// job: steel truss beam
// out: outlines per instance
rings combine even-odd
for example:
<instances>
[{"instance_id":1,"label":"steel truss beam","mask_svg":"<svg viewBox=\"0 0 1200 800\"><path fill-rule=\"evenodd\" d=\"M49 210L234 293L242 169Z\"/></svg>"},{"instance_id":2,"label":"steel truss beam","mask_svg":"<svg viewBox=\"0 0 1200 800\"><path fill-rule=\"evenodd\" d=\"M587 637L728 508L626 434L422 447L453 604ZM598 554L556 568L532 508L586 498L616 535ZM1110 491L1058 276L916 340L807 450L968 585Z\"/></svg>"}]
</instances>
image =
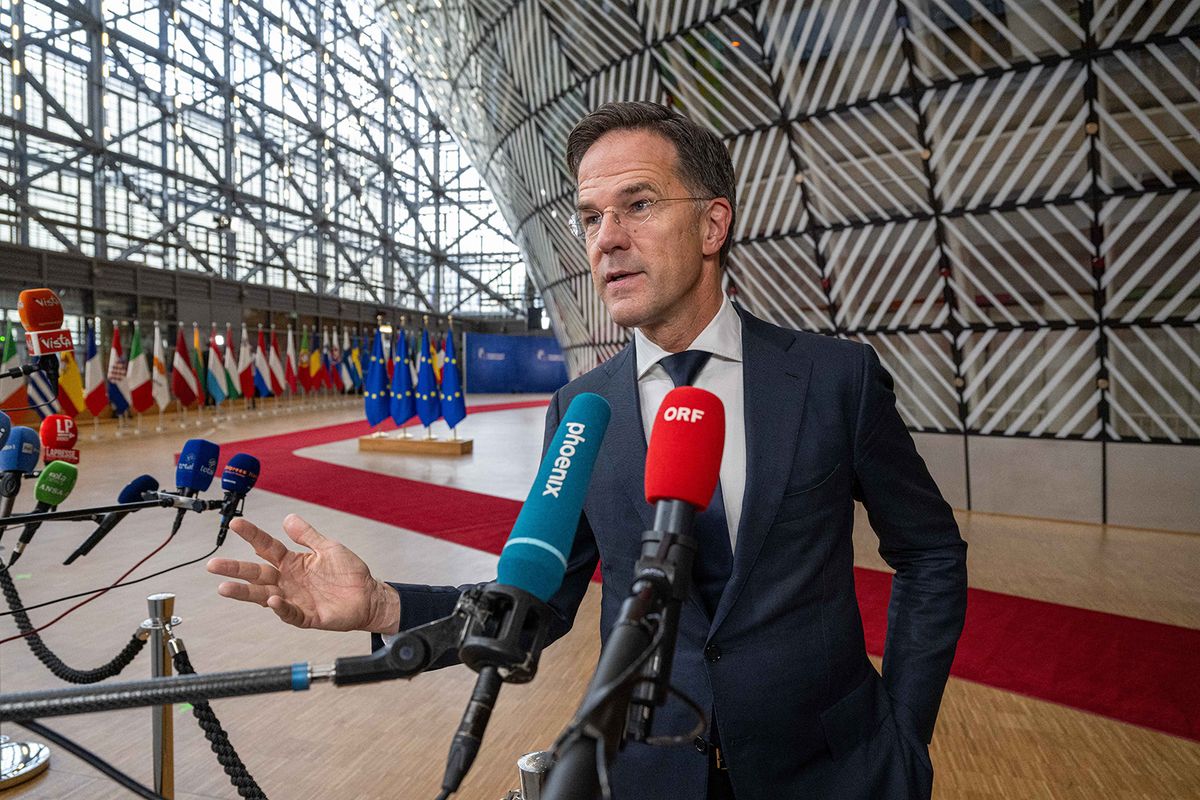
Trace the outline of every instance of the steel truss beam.
<instances>
[{"instance_id":1,"label":"steel truss beam","mask_svg":"<svg viewBox=\"0 0 1200 800\"><path fill-rule=\"evenodd\" d=\"M29 47L40 60L13 85L45 118L0 112L0 125L31 144L11 149L0 143L0 157L17 159L20 167L0 183L0 224L37 225L56 246L79 254L176 263L242 281L276 280L280 273L308 291L367 299L384 306L406 297L433 314L444 304L461 314L488 308L523 316L523 282L504 269L507 289L480 279L495 269L480 253L514 241L485 202L477 202L478 178L468 165L441 176L435 150L452 144L390 38L352 1L337 0L330 6L286 0L280 13L269 12L258 0L231 1L217 18L191 11L186 0L129 8L117 0L22 0L50 14L46 30L23 31L19 42L0 41L0 54L10 63ZM87 204L83 209L42 207L43 186L61 176L77 182ZM435 208L462 218L448 236L432 227L444 218ZM238 152L262 153L244 174ZM443 274L461 279L457 293L445 294ZM55 63L66 66L65 78L44 79ZM282 103L267 92L271 82L282 90ZM211 212L216 232L199 220ZM515 248L503 257L520 264ZM237 231L250 235L239 247ZM355 125L371 134L353 136Z\"/></svg>"}]
</instances>

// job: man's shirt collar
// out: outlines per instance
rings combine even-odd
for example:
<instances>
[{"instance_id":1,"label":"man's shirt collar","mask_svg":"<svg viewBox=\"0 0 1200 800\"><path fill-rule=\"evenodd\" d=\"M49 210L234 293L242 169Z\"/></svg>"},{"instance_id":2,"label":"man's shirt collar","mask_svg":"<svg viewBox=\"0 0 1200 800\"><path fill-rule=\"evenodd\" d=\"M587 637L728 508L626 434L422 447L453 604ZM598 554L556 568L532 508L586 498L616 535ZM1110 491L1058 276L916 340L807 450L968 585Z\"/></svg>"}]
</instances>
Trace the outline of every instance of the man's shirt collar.
<instances>
[{"instance_id":1,"label":"man's shirt collar","mask_svg":"<svg viewBox=\"0 0 1200 800\"><path fill-rule=\"evenodd\" d=\"M742 361L742 340L741 320L729 299L725 297L717 313L705 328L686 349L706 351L721 359L737 362ZM637 373L638 380L644 377L659 361L670 353L652 342L638 328L634 332Z\"/></svg>"}]
</instances>

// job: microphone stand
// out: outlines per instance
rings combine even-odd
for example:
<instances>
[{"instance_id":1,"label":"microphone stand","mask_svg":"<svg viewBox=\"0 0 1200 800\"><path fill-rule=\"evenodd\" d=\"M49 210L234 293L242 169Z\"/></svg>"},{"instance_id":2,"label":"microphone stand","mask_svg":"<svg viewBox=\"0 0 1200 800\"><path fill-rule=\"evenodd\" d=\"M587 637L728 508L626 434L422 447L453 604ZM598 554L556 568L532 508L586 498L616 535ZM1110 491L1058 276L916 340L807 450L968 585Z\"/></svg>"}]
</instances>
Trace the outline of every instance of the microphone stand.
<instances>
[{"instance_id":1,"label":"microphone stand","mask_svg":"<svg viewBox=\"0 0 1200 800\"><path fill-rule=\"evenodd\" d=\"M555 747L555 760L542 793L543 800L592 800L600 795L599 747L603 747L603 764L611 765L627 734L637 742L648 739L655 708L666 702L682 604L690 590L697 542L690 532L696 508L681 500L660 500L656 505L654 528L642 534L642 547L630 596L625 600L576 716Z\"/></svg>"},{"instance_id":2,"label":"microphone stand","mask_svg":"<svg viewBox=\"0 0 1200 800\"><path fill-rule=\"evenodd\" d=\"M162 507L173 507L200 512L221 507L221 501L179 497L174 499L166 497L87 508L62 511L52 511L14 515L0 518L0 524L6 527L50 521L97 521L106 514L113 512L132 512L147 508Z\"/></svg>"},{"instance_id":3,"label":"microphone stand","mask_svg":"<svg viewBox=\"0 0 1200 800\"><path fill-rule=\"evenodd\" d=\"M315 682L344 686L395 679L408 679L426 670L438 659L476 634L483 636L494 618L485 588L475 587L464 592L451 616L403 632L392 644L369 655L339 658L333 665L316 666L306 663L206 674L181 675L141 681L111 682L95 687L75 687L0 695L0 723L136 707L152 706L285 691L305 691ZM500 671L509 681L528 680L536 667L538 650L504 666ZM545 636L539 636L535 644L540 645Z\"/></svg>"}]
</instances>

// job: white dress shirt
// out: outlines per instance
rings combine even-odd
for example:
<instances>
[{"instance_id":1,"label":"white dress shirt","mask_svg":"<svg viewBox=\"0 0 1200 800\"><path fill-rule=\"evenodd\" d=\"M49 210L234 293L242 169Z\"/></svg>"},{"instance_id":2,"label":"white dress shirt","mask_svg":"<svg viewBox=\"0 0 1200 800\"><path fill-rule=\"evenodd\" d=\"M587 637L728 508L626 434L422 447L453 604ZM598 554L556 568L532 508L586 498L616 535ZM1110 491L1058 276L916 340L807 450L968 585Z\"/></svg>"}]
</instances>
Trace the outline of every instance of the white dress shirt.
<instances>
[{"instance_id":1,"label":"white dress shirt","mask_svg":"<svg viewBox=\"0 0 1200 800\"><path fill-rule=\"evenodd\" d=\"M723 403L725 414L725 439L720 471L720 479L732 552L736 550L738 524L740 520L746 479L746 448L741 319L727 297L714 318L686 349L706 351L712 354L699 373L693 385L716 395ZM647 443L661 403L675 385L659 361L671 354L656 345L635 328L636 363L640 409Z\"/></svg>"}]
</instances>

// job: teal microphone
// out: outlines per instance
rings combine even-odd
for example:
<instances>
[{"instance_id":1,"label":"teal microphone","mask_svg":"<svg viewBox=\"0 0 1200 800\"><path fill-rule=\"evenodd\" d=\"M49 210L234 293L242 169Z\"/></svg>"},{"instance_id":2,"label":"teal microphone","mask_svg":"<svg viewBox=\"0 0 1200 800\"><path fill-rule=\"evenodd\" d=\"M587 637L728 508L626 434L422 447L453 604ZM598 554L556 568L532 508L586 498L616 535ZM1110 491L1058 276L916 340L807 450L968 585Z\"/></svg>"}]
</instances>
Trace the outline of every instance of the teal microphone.
<instances>
[{"instance_id":1,"label":"teal microphone","mask_svg":"<svg viewBox=\"0 0 1200 800\"><path fill-rule=\"evenodd\" d=\"M543 458L540 469L499 558L497 581L481 588L480 603L491 608L487 630L481 630L479 624L470 625L458 651L462 661L479 673L471 698L452 741L442 785L444 798L457 791L476 756L503 681L522 682L532 679L545 638L549 610L546 604L562 584L596 458L611 416L610 404L597 394L582 393L570 403Z\"/></svg>"},{"instance_id":2,"label":"teal microphone","mask_svg":"<svg viewBox=\"0 0 1200 800\"><path fill-rule=\"evenodd\" d=\"M544 602L548 601L561 585L598 452L611 416L611 408L605 399L594 393L581 393L570 403L547 450L536 478L500 555L497 582L524 590Z\"/></svg>"}]
</instances>

